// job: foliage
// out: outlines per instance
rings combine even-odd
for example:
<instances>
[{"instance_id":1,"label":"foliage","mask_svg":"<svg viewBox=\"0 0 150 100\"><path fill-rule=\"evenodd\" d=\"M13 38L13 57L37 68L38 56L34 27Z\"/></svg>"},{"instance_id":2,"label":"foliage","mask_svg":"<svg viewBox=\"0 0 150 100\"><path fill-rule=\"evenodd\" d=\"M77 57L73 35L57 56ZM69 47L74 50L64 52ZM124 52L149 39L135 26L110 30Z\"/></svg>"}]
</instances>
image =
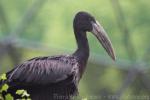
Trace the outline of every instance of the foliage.
<instances>
[{"instance_id":1,"label":"foliage","mask_svg":"<svg viewBox=\"0 0 150 100\"><path fill-rule=\"evenodd\" d=\"M1 93L2 94L4 92L6 92L7 94L5 96L5 100L14 100L13 96L9 93L8 94L7 91L9 89L9 85L5 83L5 84L2 85L2 87L0 87L0 96L0 100L2 99L3 100ZM27 93L27 91L22 89L23 90L18 90L17 89L16 94L22 97L21 100L32 100L30 98L30 94ZM2 74L0 77L0 81L7 81L7 79L6 74Z\"/></svg>"},{"instance_id":2,"label":"foliage","mask_svg":"<svg viewBox=\"0 0 150 100\"><path fill-rule=\"evenodd\" d=\"M29 100L30 94L28 94L26 90L17 90L16 93L17 94L21 96L22 98L27 97Z\"/></svg>"},{"instance_id":3,"label":"foliage","mask_svg":"<svg viewBox=\"0 0 150 100\"><path fill-rule=\"evenodd\" d=\"M7 91L9 87L7 84L4 84L0 90L0 92L4 92L2 91L6 92L7 92Z\"/></svg>"},{"instance_id":4,"label":"foliage","mask_svg":"<svg viewBox=\"0 0 150 100\"><path fill-rule=\"evenodd\" d=\"M6 74L2 74L0 77L0 80L3 81L7 79Z\"/></svg>"},{"instance_id":5,"label":"foliage","mask_svg":"<svg viewBox=\"0 0 150 100\"><path fill-rule=\"evenodd\" d=\"M6 99L7 100L14 100L13 96L12 95L8 93L5 97Z\"/></svg>"}]
</instances>

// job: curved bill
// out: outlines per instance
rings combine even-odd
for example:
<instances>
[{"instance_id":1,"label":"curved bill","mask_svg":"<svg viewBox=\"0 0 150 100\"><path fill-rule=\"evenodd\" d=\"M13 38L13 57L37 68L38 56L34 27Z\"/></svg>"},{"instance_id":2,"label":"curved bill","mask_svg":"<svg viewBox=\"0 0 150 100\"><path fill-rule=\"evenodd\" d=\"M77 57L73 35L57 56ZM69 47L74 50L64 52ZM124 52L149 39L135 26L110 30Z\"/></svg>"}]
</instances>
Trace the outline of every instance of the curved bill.
<instances>
[{"instance_id":1,"label":"curved bill","mask_svg":"<svg viewBox=\"0 0 150 100\"><path fill-rule=\"evenodd\" d=\"M92 32L97 38L103 47L111 58L114 60L116 59L113 47L109 38L107 35L107 34L104 29L98 22L97 20L96 22L92 22L93 29Z\"/></svg>"}]
</instances>

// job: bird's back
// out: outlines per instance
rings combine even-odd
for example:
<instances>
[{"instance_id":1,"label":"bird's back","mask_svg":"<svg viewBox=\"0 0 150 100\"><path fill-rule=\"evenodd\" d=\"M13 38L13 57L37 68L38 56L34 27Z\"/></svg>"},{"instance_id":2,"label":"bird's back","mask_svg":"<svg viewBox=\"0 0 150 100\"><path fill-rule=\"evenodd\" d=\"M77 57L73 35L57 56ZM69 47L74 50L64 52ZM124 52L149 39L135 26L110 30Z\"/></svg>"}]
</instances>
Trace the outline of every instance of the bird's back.
<instances>
[{"instance_id":1,"label":"bird's back","mask_svg":"<svg viewBox=\"0 0 150 100\"><path fill-rule=\"evenodd\" d=\"M6 74L7 78L6 82L3 82L9 85L9 88L7 92L3 92L3 95L6 95L6 93L9 93L16 98L20 98L20 96L16 95L16 91L22 89L27 90L28 94L29 93L32 100L70 100L70 97L77 94L78 92L77 88L78 74L79 71L77 70L79 66L78 65L77 61L74 57L70 56L57 56L53 57L40 57L31 59L16 67L12 70Z\"/></svg>"}]
</instances>

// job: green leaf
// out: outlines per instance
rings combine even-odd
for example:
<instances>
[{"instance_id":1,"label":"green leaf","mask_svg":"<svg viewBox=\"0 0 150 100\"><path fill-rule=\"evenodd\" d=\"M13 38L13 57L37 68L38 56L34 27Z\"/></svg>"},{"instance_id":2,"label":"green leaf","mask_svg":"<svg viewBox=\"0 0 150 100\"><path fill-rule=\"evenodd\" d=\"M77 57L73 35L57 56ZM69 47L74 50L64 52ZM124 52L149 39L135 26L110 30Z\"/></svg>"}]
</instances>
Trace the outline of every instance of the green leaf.
<instances>
[{"instance_id":1,"label":"green leaf","mask_svg":"<svg viewBox=\"0 0 150 100\"><path fill-rule=\"evenodd\" d=\"M29 98L23 98L20 100L32 100Z\"/></svg>"},{"instance_id":2,"label":"green leaf","mask_svg":"<svg viewBox=\"0 0 150 100\"><path fill-rule=\"evenodd\" d=\"M82 100L89 100L87 98L83 98Z\"/></svg>"},{"instance_id":3,"label":"green leaf","mask_svg":"<svg viewBox=\"0 0 150 100\"><path fill-rule=\"evenodd\" d=\"M22 97L29 97L31 95L26 92L28 91L21 89L23 90L17 90L16 93L17 94L21 96Z\"/></svg>"},{"instance_id":4,"label":"green leaf","mask_svg":"<svg viewBox=\"0 0 150 100\"><path fill-rule=\"evenodd\" d=\"M5 96L6 100L14 100L13 96L10 94L8 94Z\"/></svg>"},{"instance_id":5,"label":"green leaf","mask_svg":"<svg viewBox=\"0 0 150 100\"><path fill-rule=\"evenodd\" d=\"M0 100L4 100L2 96L0 94Z\"/></svg>"},{"instance_id":6,"label":"green leaf","mask_svg":"<svg viewBox=\"0 0 150 100\"><path fill-rule=\"evenodd\" d=\"M24 91L24 94L23 92L22 97L26 97L24 96L28 97L31 95L26 92L28 91Z\"/></svg>"},{"instance_id":7,"label":"green leaf","mask_svg":"<svg viewBox=\"0 0 150 100\"><path fill-rule=\"evenodd\" d=\"M6 80L7 79L6 74L3 74L0 76L0 80Z\"/></svg>"},{"instance_id":8,"label":"green leaf","mask_svg":"<svg viewBox=\"0 0 150 100\"><path fill-rule=\"evenodd\" d=\"M17 89L16 94L21 95L23 94L24 90L18 90Z\"/></svg>"},{"instance_id":9,"label":"green leaf","mask_svg":"<svg viewBox=\"0 0 150 100\"><path fill-rule=\"evenodd\" d=\"M5 91L6 93L9 87L7 84L5 84L1 87L0 92L1 92Z\"/></svg>"}]
</instances>

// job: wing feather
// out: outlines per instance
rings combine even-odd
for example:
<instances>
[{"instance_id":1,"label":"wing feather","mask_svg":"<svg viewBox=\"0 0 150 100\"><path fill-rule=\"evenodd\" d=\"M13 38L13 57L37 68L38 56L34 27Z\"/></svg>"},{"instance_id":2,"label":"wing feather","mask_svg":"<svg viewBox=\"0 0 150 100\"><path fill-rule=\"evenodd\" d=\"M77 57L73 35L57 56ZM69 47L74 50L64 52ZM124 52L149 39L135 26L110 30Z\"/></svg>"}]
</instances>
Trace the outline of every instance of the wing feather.
<instances>
[{"instance_id":1,"label":"wing feather","mask_svg":"<svg viewBox=\"0 0 150 100\"><path fill-rule=\"evenodd\" d=\"M22 64L18 66L12 71L8 74L8 78L10 82L12 81L16 81L28 83L37 84L47 84L54 83L62 81L66 79L70 76L74 74L73 70L72 70L74 66L77 62L74 57L70 56L60 56L56 57L42 57L34 58L25 62Z\"/></svg>"}]
</instances>

